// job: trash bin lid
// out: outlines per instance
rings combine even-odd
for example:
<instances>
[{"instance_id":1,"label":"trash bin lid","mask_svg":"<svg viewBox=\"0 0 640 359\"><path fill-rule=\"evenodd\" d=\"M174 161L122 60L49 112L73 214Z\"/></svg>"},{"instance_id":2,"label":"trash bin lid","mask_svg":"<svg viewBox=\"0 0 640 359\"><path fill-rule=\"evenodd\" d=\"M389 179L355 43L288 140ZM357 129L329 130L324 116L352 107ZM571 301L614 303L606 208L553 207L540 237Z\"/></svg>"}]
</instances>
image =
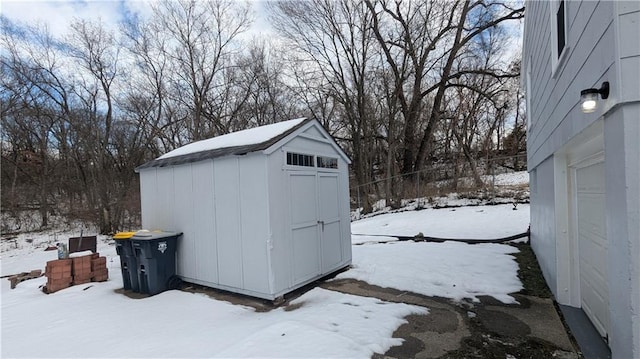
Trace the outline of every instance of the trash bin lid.
<instances>
[{"instance_id":1,"label":"trash bin lid","mask_svg":"<svg viewBox=\"0 0 640 359\"><path fill-rule=\"evenodd\" d=\"M133 235L132 240L147 240L160 239L170 237L179 237L182 233L159 231L140 230Z\"/></svg>"},{"instance_id":2,"label":"trash bin lid","mask_svg":"<svg viewBox=\"0 0 640 359\"><path fill-rule=\"evenodd\" d=\"M137 232L119 232L115 234L114 234L112 238L115 240L124 240L129 239L134 236Z\"/></svg>"},{"instance_id":3,"label":"trash bin lid","mask_svg":"<svg viewBox=\"0 0 640 359\"><path fill-rule=\"evenodd\" d=\"M152 232L148 230L140 230L136 232L135 231L133 235L137 237L150 237L152 236Z\"/></svg>"}]
</instances>

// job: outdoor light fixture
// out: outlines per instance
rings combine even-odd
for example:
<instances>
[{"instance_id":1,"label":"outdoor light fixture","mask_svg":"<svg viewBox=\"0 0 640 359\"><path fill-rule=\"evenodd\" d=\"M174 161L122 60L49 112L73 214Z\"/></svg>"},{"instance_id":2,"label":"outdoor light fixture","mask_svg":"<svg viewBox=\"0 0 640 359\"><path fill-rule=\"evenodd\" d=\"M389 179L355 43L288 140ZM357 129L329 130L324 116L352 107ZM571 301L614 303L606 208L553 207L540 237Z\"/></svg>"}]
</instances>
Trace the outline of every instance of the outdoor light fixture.
<instances>
[{"instance_id":1,"label":"outdoor light fixture","mask_svg":"<svg viewBox=\"0 0 640 359\"><path fill-rule=\"evenodd\" d=\"M586 89L581 91L581 109L583 113L593 113L597 108L598 93L603 99L607 99L609 94L609 82L604 82L600 88L601 89L592 88Z\"/></svg>"}]
</instances>

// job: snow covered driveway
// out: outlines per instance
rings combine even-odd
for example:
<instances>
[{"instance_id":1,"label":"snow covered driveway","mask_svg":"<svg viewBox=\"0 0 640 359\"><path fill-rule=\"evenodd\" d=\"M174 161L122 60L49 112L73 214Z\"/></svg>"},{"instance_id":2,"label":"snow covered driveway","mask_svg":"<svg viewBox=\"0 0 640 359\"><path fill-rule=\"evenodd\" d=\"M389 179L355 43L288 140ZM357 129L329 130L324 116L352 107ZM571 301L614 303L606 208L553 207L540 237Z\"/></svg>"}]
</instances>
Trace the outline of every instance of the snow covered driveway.
<instances>
[{"instance_id":1,"label":"snow covered driveway","mask_svg":"<svg viewBox=\"0 0 640 359\"><path fill-rule=\"evenodd\" d=\"M484 295L492 296L504 303L513 303L514 299L508 294L522 290L522 285L517 276L518 266L512 254L519 251L513 246L497 244L470 244L454 242L434 243L406 241L399 242L391 235L413 237L419 233L432 237L464 239L497 239L526 232L529 225L529 204L520 204L515 211L512 205L458 207L383 214L352 222L352 242L359 245L353 246L353 269L340 274L337 278L352 278L379 286L414 292L420 294L460 300L465 298L474 300ZM376 242L392 241L384 245Z\"/></svg>"},{"instance_id":2,"label":"snow covered driveway","mask_svg":"<svg viewBox=\"0 0 640 359\"><path fill-rule=\"evenodd\" d=\"M522 285L517 276L518 266L514 257L508 254L519 252L515 247L498 244L469 244L454 242L434 243L406 241L383 244L370 244L353 246L353 269L339 274L336 279L351 278L364 281L370 284L427 295L460 300L465 298L477 300L477 296L492 296L504 303L514 303L515 299L508 294L522 290Z\"/></svg>"}]
</instances>

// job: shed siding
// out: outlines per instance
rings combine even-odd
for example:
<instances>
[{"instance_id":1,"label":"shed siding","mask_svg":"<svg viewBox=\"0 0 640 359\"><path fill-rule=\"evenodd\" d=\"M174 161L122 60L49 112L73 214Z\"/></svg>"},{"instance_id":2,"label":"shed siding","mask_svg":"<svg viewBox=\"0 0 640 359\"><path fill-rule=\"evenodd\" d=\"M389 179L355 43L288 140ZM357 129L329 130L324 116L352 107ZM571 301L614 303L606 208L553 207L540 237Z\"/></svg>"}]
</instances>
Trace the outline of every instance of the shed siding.
<instances>
[{"instance_id":1,"label":"shed siding","mask_svg":"<svg viewBox=\"0 0 640 359\"><path fill-rule=\"evenodd\" d=\"M292 282L290 268L292 268L291 236L289 224L289 209L287 197L288 193L284 168L284 150L279 150L267 156L268 176L268 181L270 201L268 203L271 222L271 234L272 238L271 253L271 261L273 288L273 293L279 293L289 288Z\"/></svg>"},{"instance_id":2,"label":"shed siding","mask_svg":"<svg viewBox=\"0 0 640 359\"><path fill-rule=\"evenodd\" d=\"M199 256L195 249L196 243L198 240L196 233L196 223L194 220L194 188L192 180L193 176L191 163L184 165L173 167L173 176L175 183L173 190L175 199L172 207L173 219L175 226L172 230L180 231L184 233L180 240L178 249L177 273L187 277L192 277L196 275L197 261Z\"/></svg>"},{"instance_id":3,"label":"shed siding","mask_svg":"<svg viewBox=\"0 0 640 359\"><path fill-rule=\"evenodd\" d=\"M140 172L140 184L141 188L140 192L141 200L141 220L144 228L150 228L151 223L156 216L156 212L159 208L157 202L158 198L157 195L157 191L156 168Z\"/></svg>"},{"instance_id":4,"label":"shed siding","mask_svg":"<svg viewBox=\"0 0 640 359\"><path fill-rule=\"evenodd\" d=\"M340 175L338 179L339 181L339 195L341 200L339 204L340 208L340 215L342 219L341 223L342 227L341 236L342 234L342 256L343 264L351 264L352 254L351 232L350 211L350 202L348 164L343 159L338 159Z\"/></svg>"},{"instance_id":5,"label":"shed siding","mask_svg":"<svg viewBox=\"0 0 640 359\"><path fill-rule=\"evenodd\" d=\"M614 87L609 101L604 102L595 113L587 116L581 113L579 106L580 92L584 88L599 87L602 82L614 76L612 70L616 62L614 18L614 2L607 1L599 2L569 2L565 2L568 19L567 36L568 56L551 77L553 71L551 46L552 28L549 23L551 16L551 2L541 2L527 14L532 20L527 23L524 57L532 63L531 89L535 89L530 97L531 103L527 105L533 122L528 137L528 168L535 168L538 164L561 148L565 142L586 128L617 101ZM535 33L545 33L532 38Z\"/></svg>"},{"instance_id":6,"label":"shed siding","mask_svg":"<svg viewBox=\"0 0 640 359\"><path fill-rule=\"evenodd\" d=\"M336 157L335 151L331 144L324 142L316 141L299 137L296 137L289 142L286 146L286 149L303 153L314 154L323 154Z\"/></svg>"},{"instance_id":7,"label":"shed siding","mask_svg":"<svg viewBox=\"0 0 640 359\"><path fill-rule=\"evenodd\" d=\"M193 205L194 238L195 244L194 250L197 255L195 271L189 277L193 279L198 279L213 283L218 283L218 260L216 230L217 224L214 210L215 206L215 197L214 168L212 159L200 162L193 163L191 167L192 171L193 191L188 198L192 199Z\"/></svg>"},{"instance_id":8,"label":"shed siding","mask_svg":"<svg viewBox=\"0 0 640 359\"><path fill-rule=\"evenodd\" d=\"M265 162L265 156L255 153L239 158L239 172L241 227L243 278L244 289L266 293L270 292L270 287L268 259L268 246L270 238L268 199L268 187L265 180L267 176Z\"/></svg>"},{"instance_id":9,"label":"shed siding","mask_svg":"<svg viewBox=\"0 0 640 359\"><path fill-rule=\"evenodd\" d=\"M324 137L320 131L315 127L311 127L304 132L304 133L311 136L322 139L324 139Z\"/></svg>"},{"instance_id":10,"label":"shed siding","mask_svg":"<svg viewBox=\"0 0 640 359\"><path fill-rule=\"evenodd\" d=\"M216 235L218 244L218 257L219 283L230 287L243 288L242 250L240 220L240 196L238 157L224 157L214 160L215 206Z\"/></svg>"},{"instance_id":11,"label":"shed siding","mask_svg":"<svg viewBox=\"0 0 640 359\"><path fill-rule=\"evenodd\" d=\"M153 219L148 228L149 229L154 230L163 229L161 230L175 231L177 229L174 223L174 187L173 168L159 168L156 170L157 190L157 204L158 208Z\"/></svg>"}]
</instances>

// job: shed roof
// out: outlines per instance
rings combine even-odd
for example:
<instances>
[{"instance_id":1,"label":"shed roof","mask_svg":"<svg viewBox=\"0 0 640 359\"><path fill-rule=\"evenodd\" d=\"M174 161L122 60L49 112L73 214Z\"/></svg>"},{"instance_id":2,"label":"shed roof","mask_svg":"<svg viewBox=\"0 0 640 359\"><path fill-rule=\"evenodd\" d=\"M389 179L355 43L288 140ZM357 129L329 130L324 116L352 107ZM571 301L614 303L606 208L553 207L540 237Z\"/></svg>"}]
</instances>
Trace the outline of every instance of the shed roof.
<instances>
[{"instance_id":1,"label":"shed roof","mask_svg":"<svg viewBox=\"0 0 640 359\"><path fill-rule=\"evenodd\" d=\"M267 149L305 125L313 121L312 119L300 118L240 131L199 141L194 142L176 149L165 154L136 168L136 172L146 168L171 166L195 162L208 159L232 155L243 155L252 152L262 151Z\"/></svg>"}]
</instances>

